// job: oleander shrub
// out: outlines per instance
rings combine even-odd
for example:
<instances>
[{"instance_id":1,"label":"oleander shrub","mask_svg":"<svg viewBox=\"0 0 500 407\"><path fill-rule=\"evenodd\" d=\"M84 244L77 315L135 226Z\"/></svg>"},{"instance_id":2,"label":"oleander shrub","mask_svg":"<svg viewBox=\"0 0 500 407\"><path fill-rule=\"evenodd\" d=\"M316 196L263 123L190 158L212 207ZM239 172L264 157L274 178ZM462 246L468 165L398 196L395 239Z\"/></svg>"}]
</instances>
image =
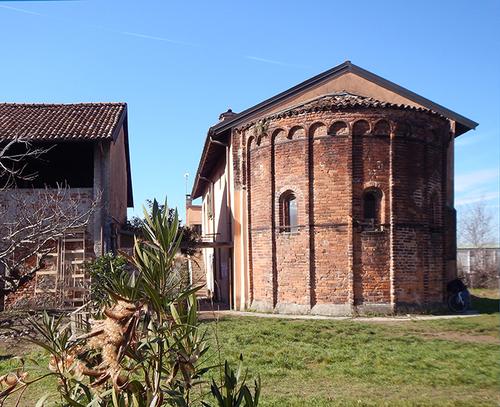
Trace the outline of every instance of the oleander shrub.
<instances>
[{"instance_id":1,"label":"oleander shrub","mask_svg":"<svg viewBox=\"0 0 500 407\"><path fill-rule=\"evenodd\" d=\"M99 277L99 288L101 309L91 321L89 331L77 336L60 320L44 315L41 321L31 320L36 333L31 340L51 354L47 374L33 379L23 367L1 378L0 401L23 393L27 386L51 376L57 377L60 405L78 407L92 406L135 407L188 406L253 407L259 405L260 379L248 386L241 363L236 371L220 359L216 364L206 356L209 346L209 333L198 321L196 292L200 287L185 287L175 265L182 237L178 229L179 224L177 212L170 216L167 205L160 205L154 200L150 214L146 209L141 239L136 237L133 255L122 258L107 256L94 264L94 270ZM40 399L37 406L44 406L44 399ZM209 374L218 368L220 374Z\"/></svg>"}]
</instances>

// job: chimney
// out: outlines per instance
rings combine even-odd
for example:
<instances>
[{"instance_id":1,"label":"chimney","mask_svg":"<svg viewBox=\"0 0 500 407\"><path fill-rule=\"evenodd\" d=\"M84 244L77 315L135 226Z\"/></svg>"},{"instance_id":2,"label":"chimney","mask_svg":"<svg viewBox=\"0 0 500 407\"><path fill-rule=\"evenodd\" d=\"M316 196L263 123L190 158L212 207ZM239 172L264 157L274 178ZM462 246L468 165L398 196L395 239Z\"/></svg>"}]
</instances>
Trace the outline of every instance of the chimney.
<instances>
[{"instance_id":1,"label":"chimney","mask_svg":"<svg viewBox=\"0 0 500 407\"><path fill-rule=\"evenodd\" d=\"M192 198L190 194L186 194L186 208L188 208L192 206Z\"/></svg>"},{"instance_id":2,"label":"chimney","mask_svg":"<svg viewBox=\"0 0 500 407\"><path fill-rule=\"evenodd\" d=\"M221 113L219 116L219 122L223 122L223 121L231 119L238 114L236 113L234 113L230 108L225 112Z\"/></svg>"}]
</instances>

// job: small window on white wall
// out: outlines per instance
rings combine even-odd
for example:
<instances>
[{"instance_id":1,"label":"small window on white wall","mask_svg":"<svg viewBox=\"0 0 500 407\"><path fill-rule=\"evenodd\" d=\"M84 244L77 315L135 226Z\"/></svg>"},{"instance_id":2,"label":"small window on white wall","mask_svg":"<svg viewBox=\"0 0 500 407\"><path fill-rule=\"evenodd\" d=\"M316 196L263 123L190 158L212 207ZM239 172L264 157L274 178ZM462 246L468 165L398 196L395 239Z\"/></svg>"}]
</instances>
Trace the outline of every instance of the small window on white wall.
<instances>
[{"instance_id":1,"label":"small window on white wall","mask_svg":"<svg viewBox=\"0 0 500 407\"><path fill-rule=\"evenodd\" d=\"M209 220L213 219L213 214L212 207L213 209L212 200L212 195L210 191L209 191L206 196L206 210L207 216Z\"/></svg>"}]
</instances>

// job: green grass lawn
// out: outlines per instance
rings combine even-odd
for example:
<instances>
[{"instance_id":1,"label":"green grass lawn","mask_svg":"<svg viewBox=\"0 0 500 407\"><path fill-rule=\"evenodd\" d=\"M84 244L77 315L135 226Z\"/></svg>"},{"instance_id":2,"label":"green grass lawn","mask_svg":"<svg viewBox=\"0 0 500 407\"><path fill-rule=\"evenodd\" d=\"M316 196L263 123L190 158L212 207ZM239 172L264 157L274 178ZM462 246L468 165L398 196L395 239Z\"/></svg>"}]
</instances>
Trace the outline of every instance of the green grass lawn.
<instances>
[{"instance_id":1,"label":"green grass lawn","mask_svg":"<svg viewBox=\"0 0 500 407\"><path fill-rule=\"evenodd\" d=\"M203 325L212 331L216 328L222 356L234 362L242 352L251 376L260 373L263 387L262 406L329 406L334 405L381 406L497 406L500 402L500 352L498 296L495 292L475 292L474 307L482 309L483 315L461 319L421 321L375 322L312 320L291 320L250 317L238 318L225 318L217 322L207 322ZM0 355L18 353L47 361L43 354L30 348L5 348L0 345ZM46 383L33 389L22 406L33 406L37 396L54 387L54 383ZM0 357L0 375L13 367L14 360ZM216 345L214 340L212 359L216 359Z\"/></svg>"}]
</instances>

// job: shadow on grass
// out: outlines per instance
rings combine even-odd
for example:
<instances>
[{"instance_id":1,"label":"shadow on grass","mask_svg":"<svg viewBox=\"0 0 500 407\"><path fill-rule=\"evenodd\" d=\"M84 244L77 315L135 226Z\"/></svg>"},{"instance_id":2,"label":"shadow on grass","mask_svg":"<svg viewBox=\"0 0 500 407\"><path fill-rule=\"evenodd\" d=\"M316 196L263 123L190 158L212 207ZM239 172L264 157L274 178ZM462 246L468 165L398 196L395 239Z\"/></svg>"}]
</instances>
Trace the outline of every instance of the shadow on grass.
<instances>
[{"instance_id":1,"label":"shadow on grass","mask_svg":"<svg viewBox=\"0 0 500 407\"><path fill-rule=\"evenodd\" d=\"M480 297L475 295L471 295L471 308L477 311L482 314L491 314L500 312L500 300L492 298Z\"/></svg>"}]
</instances>

